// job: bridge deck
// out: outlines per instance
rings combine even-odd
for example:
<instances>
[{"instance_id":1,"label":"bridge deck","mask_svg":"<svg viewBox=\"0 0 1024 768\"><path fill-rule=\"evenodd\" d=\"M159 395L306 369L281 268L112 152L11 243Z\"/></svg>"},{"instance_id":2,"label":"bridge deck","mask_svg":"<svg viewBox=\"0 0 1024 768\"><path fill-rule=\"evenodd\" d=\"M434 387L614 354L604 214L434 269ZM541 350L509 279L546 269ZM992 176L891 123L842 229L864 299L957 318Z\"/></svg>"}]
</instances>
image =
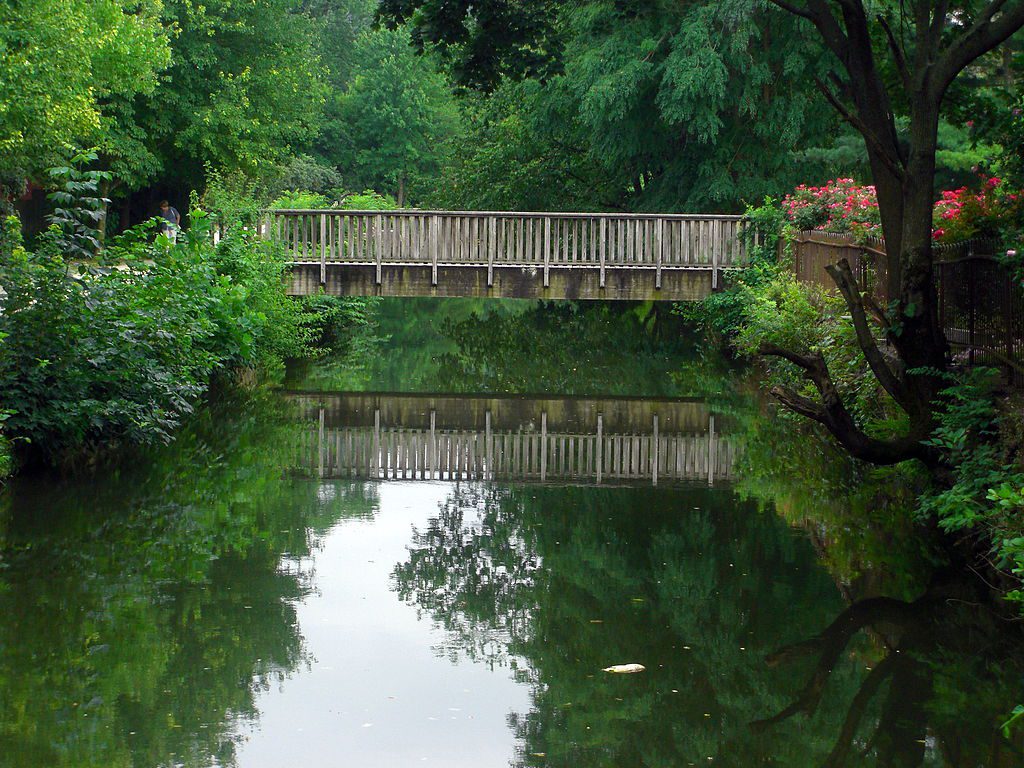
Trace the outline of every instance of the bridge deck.
<instances>
[{"instance_id":1,"label":"bridge deck","mask_svg":"<svg viewBox=\"0 0 1024 768\"><path fill-rule=\"evenodd\" d=\"M412 211L277 210L268 213L261 229L264 235L284 244L291 266L290 294L307 295L321 291L334 295L441 296L658 300L696 300L718 288L722 272L746 263L742 216L662 214L602 214Z\"/></svg>"}]
</instances>

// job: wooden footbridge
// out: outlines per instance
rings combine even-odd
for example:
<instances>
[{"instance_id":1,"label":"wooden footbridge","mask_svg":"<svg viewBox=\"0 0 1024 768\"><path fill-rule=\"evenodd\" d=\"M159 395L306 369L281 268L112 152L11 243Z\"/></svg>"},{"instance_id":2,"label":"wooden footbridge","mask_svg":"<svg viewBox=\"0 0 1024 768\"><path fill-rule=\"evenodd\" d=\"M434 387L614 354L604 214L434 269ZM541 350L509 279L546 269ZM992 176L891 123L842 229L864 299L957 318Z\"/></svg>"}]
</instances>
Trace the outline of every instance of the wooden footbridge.
<instances>
[{"instance_id":1,"label":"wooden footbridge","mask_svg":"<svg viewBox=\"0 0 1024 768\"><path fill-rule=\"evenodd\" d=\"M405 210L397 211L279 210L268 212L260 228L263 235L283 244L290 264L289 294L353 295L686 301L704 298L721 285L724 273L745 263L744 217L723 215L466 212Z\"/></svg>"},{"instance_id":2,"label":"wooden footbridge","mask_svg":"<svg viewBox=\"0 0 1024 768\"><path fill-rule=\"evenodd\" d=\"M738 448L722 418L710 413L703 403L695 401L613 399L596 400L502 397L462 397L421 395L292 393L290 397L300 405L306 425L297 448L296 467L303 474L324 479L469 481L491 480L534 483L675 485L696 483L714 485L731 481Z\"/></svg>"}]
</instances>

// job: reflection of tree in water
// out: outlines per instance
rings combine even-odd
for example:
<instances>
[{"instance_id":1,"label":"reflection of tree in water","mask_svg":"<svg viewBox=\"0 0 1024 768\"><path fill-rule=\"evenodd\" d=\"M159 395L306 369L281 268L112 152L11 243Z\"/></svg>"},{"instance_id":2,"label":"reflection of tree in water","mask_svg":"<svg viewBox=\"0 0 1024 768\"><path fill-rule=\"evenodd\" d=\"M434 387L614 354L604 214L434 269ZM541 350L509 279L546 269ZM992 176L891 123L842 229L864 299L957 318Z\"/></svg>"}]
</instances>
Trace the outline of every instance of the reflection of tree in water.
<instances>
[{"instance_id":1,"label":"reflection of tree in water","mask_svg":"<svg viewBox=\"0 0 1024 768\"><path fill-rule=\"evenodd\" d=\"M819 634L781 649L768 657L770 663L785 666L804 656L813 660L813 668L792 702L775 714L753 725L764 730L798 716L812 715L827 694L831 672L860 631L872 631L877 641L877 656L852 699L828 757L821 765L831 768L866 764L909 767L925 765L1006 767L1024 765L1024 739L1007 740L998 733L997 724L1017 695L1024 666L1020 628L998 617L976 584L953 579L940 572L924 595L910 602L886 597L867 598L849 605Z\"/></svg>"},{"instance_id":2,"label":"reflection of tree in water","mask_svg":"<svg viewBox=\"0 0 1024 768\"><path fill-rule=\"evenodd\" d=\"M457 487L425 530L414 531L409 561L396 566L394 578L400 597L441 622L454 641L445 648L453 660L461 653L494 666L514 665L517 661L509 656L509 645L513 638L520 640L529 635L531 623L530 606L522 601L523 594L534 589L541 564L527 531L520 530L507 516L515 507L504 503L509 492L505 489L474 485Z\"/></svg>"},{"instance_id":3,"label":"reflection of tree in water","mask_svg":"<svg viewBox=\"0 0 1024 768\"><path fill-rule=\"evenodd\" d=\"M665 374L682 359L683 352L678 335L654 333L655 318L667 323L673 320L660 305L623 308L596 302L541 303L530 311L513 314L494 314L444 323L443 330L458 349L443 355L438 372L438 385L446 392L539 392L569 395L630 395L669 396L690 393Z\"/></svg>"},{"instance_id":4,"label":"reflection of tree in water","mask_svg":"<svg viewBox=\"0 0 1024 768\"><path fill-rule=\"evenodd\" d=\"M838 701L826 700L807 724L790 721L760 732L748 727L752 721L785 707L793 690L793 670L766 666L762 660L774 648L813 633L825 616L842 610L838 594L826 575L814 568L811 548L769 515L760 514L723 493L704 490L599 489L535 487L498 491L458 489L428 530L417 534L407 562L396 567L397 588L457 634L462 649L477 649L495 633L507 635L507 654L527 660L533 689L533 710L511 720L523 743L519 764L609 766L706 764L711 756L718 765L812 765L825 759L842 716ZM845 659L829 682L852 695L856 685L855 663ZM603 666L628 662L642 662L649 670L641 675L617 676L600 673Z\"/></svg>"},{"instance_id":5,"label":"reflection of tree in water","mask_svg":"<svg viewBox=\"0 0 1024 768\"><path fill-rule=\"evenodd\" d=\"M1024 737L1018 733L1012 742L1002 738L998 726L1021 697L1019 683L1024 667L1024 634L1020 623L1001 619L1005 606L992 606L993 595L981 581L963 575L963 565L947 566L948 554L933 534L916 523L912 511L917 491L907 476L863 467L837 453L830 440L787 419L748 418L736 421L746 426L743 457L738 471L740 491L767 504L793 524L809 528L823 559L851 603L820 631L769 655L769 662L791 671L802 682L786 705L766 712L755 727L763 730L813 713L822 702L836 696L831 671L869 637L864 653L865 667L856 691L840 700L846 709L824 766L985 766L989 768L1024 765Z\"/></svg>"},{"instance_id":6,"label":"reflection of tree in water","mask_svg":"<svg viewBox=\"0 0 1024 768\"><path fill-rule=\"evenodd\" d=\"M0 542L0 615L17 618L0 624L0 766L230 765L240 727L256 717L255 696L303 664L306 657L296 617L296 604L312 587L308 556L338 516L365 513L376 501L369 489L344 495L327 493L316 483L286 481L284 470L290 458L290 426L270 403L247 402L209 410L170 447L139 458L109 479L74 484L40 483L14 489L8 498L8 531Z\"/></svg>"}]
</instances>

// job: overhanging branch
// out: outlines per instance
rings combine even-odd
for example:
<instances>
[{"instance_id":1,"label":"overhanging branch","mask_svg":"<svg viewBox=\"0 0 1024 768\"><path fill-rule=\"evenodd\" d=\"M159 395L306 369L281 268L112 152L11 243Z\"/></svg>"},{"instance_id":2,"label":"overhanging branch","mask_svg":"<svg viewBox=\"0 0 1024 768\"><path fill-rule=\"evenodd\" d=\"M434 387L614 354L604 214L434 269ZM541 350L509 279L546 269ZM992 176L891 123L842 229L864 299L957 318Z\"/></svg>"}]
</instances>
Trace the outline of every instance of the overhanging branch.
<instances>
[{"instance_id":1,"label":"overhanging branch","mask_svg":"<svg viewBox=\"0 0 1024 768\"><path fill-rule=\"evenodd\" d=\"M820 353L800 354L768 342L763 342L759 348L760 354L785 359L800 368L804 375L816 388L821 398L818 402L782 387L775 387L770 393L784 405L799 414L823 424L853 457L875 464L888 465L916 458L931 465L935 462L929 448L922 443L922 436L910 435L888 440L882 440L871 437L859 427L846 407L829 373L826 362Z\"/></svg>"},{"instance_id":2,"label":"overhanging branch","mask_svg":"<svg viewBox=\"0 0 1024 768\"><path fill-rule=\"evenodd\" d=\"M814 82L829 103L840 115L846 121L862 135L868 145L869 149L872 149L896 179L904 179L904 169L898 158L893 156L873 130L858 116L845 106L842 102L820 78L815 77Z\"/></svg>"},{"instance_id":3,"label":"overhanging branch","mask_svg":"<svg viewBox=\"0 0 1024 768\"><path fill-rule=\"evenodd\" d=\"M848 261L844 258L835 265L826 266L826 270L834 280L849 308L859 346L872 371L884 388L908 414L916 413L919 407L907 385L890 367L881 352L868 324L863 301Z\"/></svg>"}]
</instances>

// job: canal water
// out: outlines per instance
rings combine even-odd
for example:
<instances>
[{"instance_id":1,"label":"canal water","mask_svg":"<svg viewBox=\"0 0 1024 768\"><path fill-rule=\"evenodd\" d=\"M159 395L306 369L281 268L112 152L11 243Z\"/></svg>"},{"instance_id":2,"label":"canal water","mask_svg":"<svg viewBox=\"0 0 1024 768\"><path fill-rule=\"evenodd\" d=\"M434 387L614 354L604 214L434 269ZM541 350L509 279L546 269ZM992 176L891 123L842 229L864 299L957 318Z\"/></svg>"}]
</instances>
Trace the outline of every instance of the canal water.
<instances>
[{"instance_id":1,"label":"canal water","mask_svg":"<svg viewBox=\"0 0 1024 768\"><path fill-rule=\"evenodd\" d=\"M224 395L200 412L175 442L81 479L22 478L5 492L0 533L0 766L237 766L241 768L427 766L995 766L1022 765L1020 739L1003 739L998 726L1023 696L1019 636L943 574L933 552L901 544L900 513L880 511L823 443L765 409L751 393L748 374L687 340L670 316L636 309L391 300L375 309L380 322L359 343L360 359L327 360L295 372L274 392ZM603 670L627 663L645 667L631 675Z\"/></svg>"}]
</instances>

